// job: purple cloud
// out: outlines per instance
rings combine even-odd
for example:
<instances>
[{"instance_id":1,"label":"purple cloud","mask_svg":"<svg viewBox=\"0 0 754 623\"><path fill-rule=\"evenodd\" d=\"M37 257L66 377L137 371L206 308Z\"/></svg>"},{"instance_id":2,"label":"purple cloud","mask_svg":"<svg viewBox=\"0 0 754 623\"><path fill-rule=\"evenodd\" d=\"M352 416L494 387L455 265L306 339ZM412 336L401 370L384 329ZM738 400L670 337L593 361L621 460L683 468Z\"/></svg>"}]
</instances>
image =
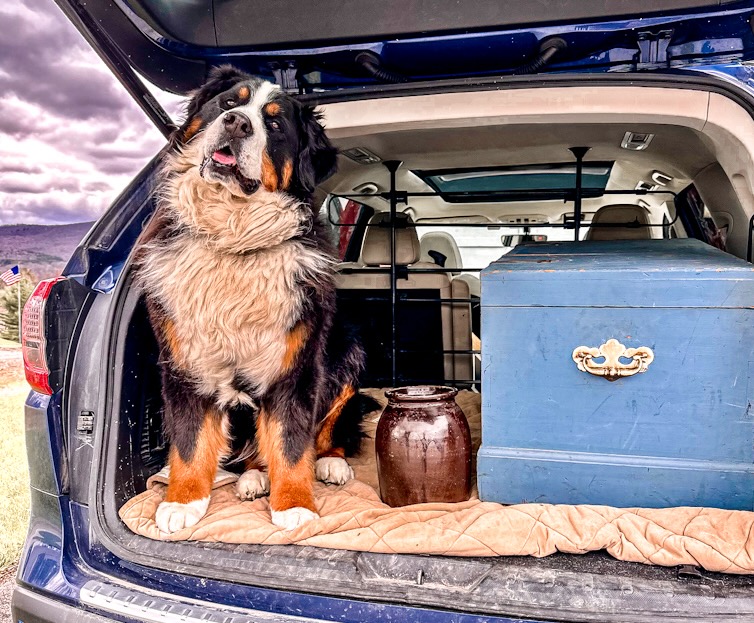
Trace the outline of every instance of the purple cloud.
<instances>
[{"instance_id":1,"label":"purple cloud","mask_svg":"<svg viewBox=\"0 0 754 623\"><path fill-rule=\"evenodd\" d=\"M130 180L164 146L164 139L53 2L49 0L26 0L22 3L4 3L0 8L0 127L0 224L80 222L97 218ZM173 115L180 109L178 99L168 94L156 93Z\"/></svg>"}]
</instances>

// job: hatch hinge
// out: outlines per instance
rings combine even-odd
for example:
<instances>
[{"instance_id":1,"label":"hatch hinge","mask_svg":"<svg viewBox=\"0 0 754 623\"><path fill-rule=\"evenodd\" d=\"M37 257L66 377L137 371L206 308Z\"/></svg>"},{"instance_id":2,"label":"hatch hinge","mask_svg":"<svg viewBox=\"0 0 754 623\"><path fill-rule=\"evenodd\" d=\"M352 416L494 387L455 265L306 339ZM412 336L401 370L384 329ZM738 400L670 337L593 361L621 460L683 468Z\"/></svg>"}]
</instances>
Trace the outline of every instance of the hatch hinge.
<instances>
[{"instance_id":1,"label":"hatch hinge","mask_svg":"<svg viewBox=\"0 0 754 623\"><path fill-rule=\"evenodd\" d=\"M639 49L637 65L637 70L648 70L661 68L665 68L669 67L668 48L674 32L672 29L667 29L656 32L646 31L639 31L637 34L637 42Z\"/></svg>"},{"instance_id":2,"label":"hatch hinge","mask_svg":"<svg viewBox=\"0 0 754 623\"><path fill-rule=\"evenodd\" d=\"M270 68L273 74L275 83L279 85L285 92L299 93L300 87L297 69L292 62L280 63L274 62L270 64Z\"/></svg>"}]
</instances>

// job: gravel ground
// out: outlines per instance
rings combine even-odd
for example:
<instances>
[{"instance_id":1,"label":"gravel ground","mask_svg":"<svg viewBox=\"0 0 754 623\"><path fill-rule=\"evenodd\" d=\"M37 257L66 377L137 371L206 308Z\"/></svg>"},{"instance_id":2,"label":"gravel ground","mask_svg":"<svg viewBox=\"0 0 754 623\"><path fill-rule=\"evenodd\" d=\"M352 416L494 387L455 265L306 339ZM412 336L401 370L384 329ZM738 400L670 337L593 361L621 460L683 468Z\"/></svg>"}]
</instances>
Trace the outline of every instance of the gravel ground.
<instances>
[{"instance_id":1,"label":"gravel ground","mask_svg":"<svg viewBox=\"0 0 754 623\"><path fill-rule=\"evenodd\" d=\"M16 567L14 566L0 573L0 623L12 623L11 612L11 596L15 581Z\"/></svg>"}]
</instances>

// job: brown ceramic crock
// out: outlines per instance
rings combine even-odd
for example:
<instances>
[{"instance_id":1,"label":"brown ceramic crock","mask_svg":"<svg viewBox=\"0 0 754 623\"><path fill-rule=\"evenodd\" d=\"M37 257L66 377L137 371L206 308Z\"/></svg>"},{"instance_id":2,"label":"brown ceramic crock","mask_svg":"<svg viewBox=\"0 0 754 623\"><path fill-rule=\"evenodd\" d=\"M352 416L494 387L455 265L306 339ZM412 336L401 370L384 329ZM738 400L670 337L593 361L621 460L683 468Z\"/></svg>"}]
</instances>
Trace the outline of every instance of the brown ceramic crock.
<instances>
[{"instance_id":1,"label":"brown ceramic crock","mask_svg":"<svg viewBox=\"0 0 754 623\"><path fill-rule=\"evenodd\" d=\"M393 507L428 502L459 502L469 499L471 482L471 439L468 423L462 411L455 401L456 388L437 386L413 386L385 391L388 402L378 424L375 443L381 497L385 503Z\"/></svg>"}]
</instances>

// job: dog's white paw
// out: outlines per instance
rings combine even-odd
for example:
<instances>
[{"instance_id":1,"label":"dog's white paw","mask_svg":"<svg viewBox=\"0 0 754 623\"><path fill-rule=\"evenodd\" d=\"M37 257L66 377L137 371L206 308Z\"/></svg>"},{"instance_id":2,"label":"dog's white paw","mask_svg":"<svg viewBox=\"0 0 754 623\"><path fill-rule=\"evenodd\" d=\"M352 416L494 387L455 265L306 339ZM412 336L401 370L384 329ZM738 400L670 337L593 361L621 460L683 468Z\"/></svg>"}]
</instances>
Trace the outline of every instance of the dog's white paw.
<instances>
[{"instance_id":1,"label":"dog's white paw","mask_svg":"<svg viewBox=\"0 0 754 623\"><path fill-rule=\"evenodd\" d=\"M267 473L257 469L250 469L242 474L236 482L236 492L240 499L245 500L251 500L268 495L270 488L270 481Z\"/></svg>"},{"instance_id":2,"label":"dog's white paw","mask_svg":"<svg viewBox=\"0 0 754 623\"><path fill-rule=\"evenodd\" d=\"M302 507L294 507L283 511L271 511L272 523L277 526L286 530L292 530L308 522L319 518L318 514L312 511Z\"/></svg>"},{"instance_id":3,"label":"dog's white paw","mask_svg":"<svg viewBox=\"0 0 754 623\"><path fill-rule=\"evenodd\" d=\"M186 503L170 502L162 502L157 509L155 519L157 525L160 531L166 533L172 533L182 529L194 526L206 513L209 503L210 497Z\"/></svg>"},{"instance_id":4,"label":"dog's white paw","mask_svg":"<svg viewBox=\"0 0 754 623\"><path fill-rule=\"evenodd\" d=\"M345 459L337 457L326 457L317 459L315 469L316 479L326 483L340 485L344 484L355 477L352 469Z\"/></svg>"}]
</instances>

